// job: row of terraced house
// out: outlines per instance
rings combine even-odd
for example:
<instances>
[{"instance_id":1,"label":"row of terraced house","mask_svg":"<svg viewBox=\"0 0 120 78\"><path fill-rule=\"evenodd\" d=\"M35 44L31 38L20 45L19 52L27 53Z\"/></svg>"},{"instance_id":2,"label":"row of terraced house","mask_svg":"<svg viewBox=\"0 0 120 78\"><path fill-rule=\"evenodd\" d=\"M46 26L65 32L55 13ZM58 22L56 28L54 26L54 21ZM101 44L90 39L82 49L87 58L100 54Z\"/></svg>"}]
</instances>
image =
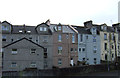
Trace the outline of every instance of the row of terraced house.
<instances>
[{"instance_id":1,"label":"row of terraced house","mask_svg":"<svg viewBox=\"0 0 120 78\"><path fill-rule=\"evenodd\" d=\"M102 24L100 25L94 24L90 21L84 22L84 26L67 25L63 24L51 24L49 19L45 22L37 25L38 26L18 25L13 25L10 23L6 21L1 22L2 36L2 47L1 51L2 55L2 62L1 60L2 71L20 71L31 68L42 69L62 68L73 67L71 66L91 65L100 64L105 61L116 62L117 59L120 55L119 47L120 45L120 38L119 34L120 30L120 24L114 24L111 26L107 26L106 24Z\"/></svg>"}]
</instances>

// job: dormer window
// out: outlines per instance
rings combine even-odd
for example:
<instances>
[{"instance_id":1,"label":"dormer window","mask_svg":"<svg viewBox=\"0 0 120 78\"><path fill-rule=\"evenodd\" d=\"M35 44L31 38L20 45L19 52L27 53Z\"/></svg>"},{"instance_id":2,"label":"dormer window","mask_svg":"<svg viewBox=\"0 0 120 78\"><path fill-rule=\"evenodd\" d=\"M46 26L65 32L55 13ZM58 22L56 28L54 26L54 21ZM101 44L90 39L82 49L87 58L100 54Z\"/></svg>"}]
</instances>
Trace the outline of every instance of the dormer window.
<instances>
[{"instance_id":1,"label":"dormer window","mask_svg":"<svg viewBox=\"0 0 120 78\"><path fill-rule=\"evenodd\" d=\"M61 31L61 26L58 26L58 30Z\"/></svg>"},{"instance_id":2,"label":"dormer window","mask_svg":"<svg viewBox=\"0 0 120 78\"><path fill-rule=\"evenodd\" d=\"M97 31L95 30L97 29L93 28L93 32Z\"/></svg>"},{"instance_id":3,"label":"dormer window","mask_svg":"<svg viewBox=\"0 0 120 78\"><path fill-rule=\"evenodd\" d=\"M6 26L2 26L2 30L8 30L8 27Z\"/></svg>"},{"instance_id":4,"label":"dormer window","mask_svg":"<svg viewBox=\"0 0 120 78\"><path fill-rule=\"evenodd\" d=\"M103 26L101 26L102 31L103 30Z\"/></svg>"},{"instance_id":5,"label":"dormer window","mask_svg":"<svg viewBox=\"0 0 120 78\"><path fill-rule=\"evenodd\" d=\"M96 34L96 28L93 28L93 34Z\"/></svg>"},{"instance_id":6,"label":"dormer window","mask_svg":"<svg viewBox=\"0 0 120 78\"><path fill-rule=\"evenodd\" d=\"M45 27L40 27L40 31L47 31L47 28Z\"/></svg>"},{"instance_id":7,"label":"dormer window","mask_svg":"<svg viewBox=\"0 0 120 78\"><path fill-rule=\"evenodd\" d=\"M21 33L24 31L20 30L18 31Z\"/></svg>"},{"instance_id":8,"label":"dormer window","mask_svg":"<svg viewBox=\"0 0 120 78\"><path fill-rule=\"evenodd\" d=\"M43 27L40 27L40 31L43 31Z\"/></svg>"},{"instance_id":9,"label":"dormer window","mask_svg":"<svg viewBox=\"0 0 120 78\"><path fill-rule=\"evenodd\" d=\"M47 29L48 28L44 27L44 31L47 31Z\"/></svg>"},{"instance_id":10,"label":"dormer window","mask_svg":"<svg viewBox=\"0 0 120 78\"><path fill-rule=\"evenodd\" d=\"M104 29L105 30L108 28L105 26Z\"/></svg>"}]
</instances>

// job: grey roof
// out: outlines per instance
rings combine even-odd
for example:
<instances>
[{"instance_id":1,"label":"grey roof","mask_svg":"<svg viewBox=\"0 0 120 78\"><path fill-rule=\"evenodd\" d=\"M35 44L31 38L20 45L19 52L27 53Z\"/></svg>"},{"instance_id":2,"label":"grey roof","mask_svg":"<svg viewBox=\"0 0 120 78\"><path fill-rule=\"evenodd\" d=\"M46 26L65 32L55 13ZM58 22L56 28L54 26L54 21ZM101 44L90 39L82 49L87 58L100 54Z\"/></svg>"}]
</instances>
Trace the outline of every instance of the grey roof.
<instances>
[{"instance_id":1,"label":"grey roof","mask_svg":"<svg viewBox=\"0 0 120 78\"><path fill-rule=\"evenodd\" d=\"M31 26L19 25L14 25L12 28L12 33L14 34L18 34L19 33L20 35L19 30L20 30L24 31L21 33L25 33L25 31L28 32L26 31L31 31L32 34L36 34L35 26Z\"/></svg>"},{"instance_id":2,"label":"grey roof","mask_svg":"<svg viewBox=\"0 0 120 78\"><path fill-rule=\"evenodd\" d=\"M110 26L106 26L107 28L107 32L115 32L114 28ZM92 25L98 28L96 29L99 31L103 31L101 28L102 25Z\"/></svg>"},{"instance_id":3,"label":"grey roof","mask_svg":"<svg viewBox=\"0 0 120 78\"><path fill-rule=\"evenodd\" d=\"M90 29L86 29L85 27L79 26L73 26L79 33L84 34L91 34Z\"/></svg>"},{"instance_id":4,"label":"grey roof","mask_svg":"<svg viewBox=\"0 0 120 78\"><path fill-rule=\"evenodd\" d=\"M20 33L23 34L23 33L26 34L30 34L26 31L31 31L30 35L31 34L37 34L37 32L36 27L38 26L32 26L20 25L12 25L12 34L20 34L19 30L20 30L24 31ZM51 35L52 33L50 29L49 29L48 28L48 33L46 34ZM41 32L41 34L42 34L42 33Z\"/></svg>"}]
</instances>

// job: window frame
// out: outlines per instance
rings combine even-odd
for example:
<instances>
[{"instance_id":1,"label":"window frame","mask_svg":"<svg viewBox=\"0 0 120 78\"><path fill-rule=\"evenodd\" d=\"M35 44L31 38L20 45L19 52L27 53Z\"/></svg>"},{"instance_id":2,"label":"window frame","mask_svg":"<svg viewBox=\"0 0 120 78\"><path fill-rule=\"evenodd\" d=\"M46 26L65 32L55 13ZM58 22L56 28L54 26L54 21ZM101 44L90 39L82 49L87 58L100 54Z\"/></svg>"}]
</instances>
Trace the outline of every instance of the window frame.
<instances>
[{"instance_id":1,"label":"window frame","mask_svg":"<svg viewBox=\"0 0 120 78\"><path fill-rule=\"evenodd\" d=\"M107 40L107 33L104 33L104 40Z\"/></svg>"},{"instance_id":2,"label":"window frame","mask_svg":"<svg viewBox=\"0 0 120 78\"><path fill-rule=\"evenodd\" d=\"M6 35L2 35L2 41L7 41L7 39Z\"/></svg>"},{"instance_id":3,"label":"window frame","mask_svg":"<svg viewBox=\"0 0 120 78\"><path fill-rule=\"evenodd\" d=\"M17 62L12 62L11 65L11 67L17 67Z\"/></svg>"},{"instance_id":4,"label":"window frame","mask_svg":"<svg viewBox=\"0 0 120 78\"><path fill-rule=\"evenodd\" d=\"M60 34L58 34L58 42L62 42L62 35Z\"/></svg>"},{"instance_id":5,"label":"window frame","mask_svg":"<svg viewBox=\"0 0 120 78\"><path fill-rule=\"evenodd\" d=\"M75 43L75 34L72 34L72 43Z\"/></svg>"},{"instance_id":6,"label":"window frame","mask_svg":"<svg viewBox=\"0 0 120 78\"><path fill-rule=\"evenodd\" d=\"M30 67L37 67L37 66L36 62L31 62L30 65Z\"/></svg>"},{"instance_id":7,"label":"window frame","mask_svg":"<svg viewBox=\"0 0 120 78\"><path fill-rule=\"evenodd\" d=\"M9 30L8 26L3 26L2 24L2 30Z\"/></svg>"},{"instance_id":8,"label":"window frame","mask_svg":"<svg viewBox=\"0 0 120 78\"><path fill-rule=\"evenodd\" d=\"M12 56L13 55L16 55L18 52L19 51L15 48L14 47L11 51Z\"/></svg>"},{"instance_id":9,"label":"window frame","mask_svg":"<svg viewBox=\"0 0 120 78\"><path fill-rule=\"evenodd\" d=\"M43 31L46 32L47 30L47 28L45 27L43 27Z\"/></svg>"},{"instance_id":10,"label":"window frame","mask_svg":"<svg viewBox=\"0 0 120 78\"><path fill-rule=\"evenodd\" d=\"M58 55L61 55L62 53L62 46L58 46Z\"/></svg>"},{"instance_id":11,"label":"window frame","mask_svg":"<svg viewBox=\"0 0 120 78\"><path fill-rule=\"evenodd\" d=\"M58 31L61 31L62 30L62 26L58 26Z\"/></svg>"},{"instance_id":12,"label":"window frame","mask_svg":"<svg viewBox=\"0 0 120 78\"><path fill-rule=\"evenodd\" d=\"M36 49L30 49L30 53L33 54L37 53L36 52ZM32 51L33 50L35 51Z\"/></svg>"},{"instance_id":13,"label":"window frame","mask_svg":"<svg viewBox=\"0 0 120 78\"><path fill-rule=\"evenodd\" d=\"M62 64L62 59L60 57L58 60L58 65L61 66Z\"/></svg>"}]
</instances>

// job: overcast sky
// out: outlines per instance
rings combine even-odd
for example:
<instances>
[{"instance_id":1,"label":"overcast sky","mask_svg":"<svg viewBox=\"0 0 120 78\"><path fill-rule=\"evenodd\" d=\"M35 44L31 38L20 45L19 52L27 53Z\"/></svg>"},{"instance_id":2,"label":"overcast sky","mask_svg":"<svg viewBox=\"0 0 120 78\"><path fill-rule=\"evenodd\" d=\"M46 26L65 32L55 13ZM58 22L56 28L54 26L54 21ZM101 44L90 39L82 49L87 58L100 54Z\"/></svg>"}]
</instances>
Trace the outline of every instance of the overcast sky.
<instances>
[{"instance_id":1,"label":"overcast sky","mask_svg":"<svg viewBox=\"0 0 120 78\"><path fill-rule=\"evenodd\" d=\"M37 25L41 23L47 21L45 20L50 19L51 23L56 24L60 23L64 24L77 25L83 25L83 22L91 20L93 20L93 23L97 24L101 24L106 23L107 25L111 25L117 23L118 21L118 1L120 1L120 0L0 0L0 5L1 9L0 16L0 20L3 21L5 20L9 22L14 25L20 25L24 24L29 25Z\"/></svg>"}]
</instances>

